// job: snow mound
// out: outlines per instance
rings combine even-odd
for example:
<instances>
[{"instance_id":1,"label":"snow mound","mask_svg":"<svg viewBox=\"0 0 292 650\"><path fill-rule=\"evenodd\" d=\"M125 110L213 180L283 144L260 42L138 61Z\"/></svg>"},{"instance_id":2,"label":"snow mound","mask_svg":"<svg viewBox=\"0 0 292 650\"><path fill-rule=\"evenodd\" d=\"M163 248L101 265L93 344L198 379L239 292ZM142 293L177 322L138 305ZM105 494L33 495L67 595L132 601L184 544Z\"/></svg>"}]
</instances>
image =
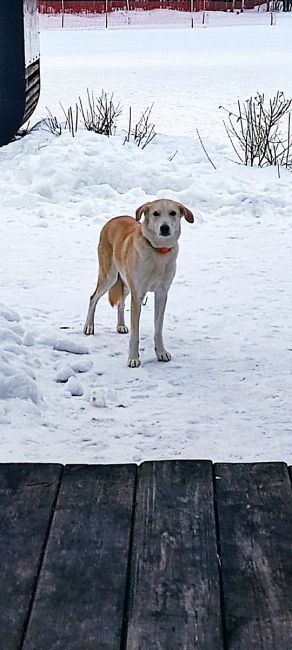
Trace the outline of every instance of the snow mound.
<instances>
[{"instance_id":1,"label":"snow mound","mask_svg":"<svg viewBox=\"0 0 292 650\"><path fill-rule=\"evenodd\" d=\"M60 339L56 341L54 345L54 349L58 351L62 351L79 355L88 354L89 354L89 350L87 346L81 343L70 340L62 339Z\"/></svg>"},{"instance_id":2,"label":"snow mound","mask_svg":"<svg viewBox=\"0 0 292 650\"><path fill-rule=\"evenodd\" d=\"M38 404L41 398L28 352L27 347L27 339L31 340L31 336L21 324L21 320L19 314L1 303L0 306L0 400L14 399L31 400L34 404ZM8 421L5 416L1 415L0 421L4 423Z\"/></svg>"},{"instance_id":3,"label":"snow mound","mask_svg":"<svg viewBox=\"0 0 292 650\"><path fill-rule=\"evenodd\" d=\"M81 385L76 379L76 378L72 376L68 379L67 386L67 390L70 392L71 396L82 396L83 394L83 389Z\"/></svg>"}]
</instances>

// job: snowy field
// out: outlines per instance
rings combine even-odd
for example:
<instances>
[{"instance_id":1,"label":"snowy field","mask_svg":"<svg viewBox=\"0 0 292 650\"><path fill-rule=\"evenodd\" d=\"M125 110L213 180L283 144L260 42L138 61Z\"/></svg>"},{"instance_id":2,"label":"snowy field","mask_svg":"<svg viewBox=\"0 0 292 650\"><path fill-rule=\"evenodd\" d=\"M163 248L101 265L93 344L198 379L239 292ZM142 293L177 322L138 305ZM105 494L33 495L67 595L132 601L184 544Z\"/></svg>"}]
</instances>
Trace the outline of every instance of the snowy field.
<instances>
[{"instance_id":1,"label":"snowy field","mask_svg":"<svg viewBox=\"0 0 292 650\"><path fill-rule=\"evenodd\" d=\"M140 462L146 459L177 458L208 458L218 461L284 460L291 463L292 345L291 310L292 266L292 173L270 169L246 168L231 161L235 158L224 132L219 104L234 109L237 99L245 99L258 90L270 95L279 89L292 97L292 15L278 15L276 25L219 25L204 29L66 30L43 30L41 34L42 64L42 95L34 120L46 117L46 106L61 117L60 101L67 107L90 90L113 92L125 108L117 135L109 139L80 130L74 139L66 132L60 138L40 129L0 150L1 237L0 242L0 423L1 461L52 461L81 463ZM89 298L97 277L96 246L100 229L109 217L133 211L148 199L166 196L184 203L195 213L195 224L183 223L177 274L169 294L164 330L166 346L174 358L169 364L157 363L153 348L153 298L150 294L141 319L141 369L127 368L128 337L115 334L116 315L104 297L96 309L96 336L86 338L82 333ZM132 143L123 146L129 104L136 116L151 103L158 136L143 152ZM210 165L197 139L198 128L217 170Z\"/></svg>"}]
</instances>

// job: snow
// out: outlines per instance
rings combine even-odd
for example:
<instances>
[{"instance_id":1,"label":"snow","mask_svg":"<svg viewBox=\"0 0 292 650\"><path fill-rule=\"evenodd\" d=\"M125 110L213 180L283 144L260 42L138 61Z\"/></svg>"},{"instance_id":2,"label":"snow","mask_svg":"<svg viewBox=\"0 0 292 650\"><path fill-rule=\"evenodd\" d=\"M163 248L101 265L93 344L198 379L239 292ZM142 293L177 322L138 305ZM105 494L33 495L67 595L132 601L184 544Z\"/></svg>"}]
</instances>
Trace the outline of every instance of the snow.
<instances>
[{"instance_id":1,"label":"snow","mask_svg":"<svg viewBox=\"0 0 292 650\"><path fill-rule=\"evenodd\" d=\"M80 129L74 139L67 131L57 138L39 126L26 137L0 149L1 238L0 243L0 423L1 461L23 461L95 463L137 462L157 458L210 458L217 461L291 460L292 343L291 339L292 233L291 173L284 170L247 168L237 164L223 129L219 103L229 108L258 90L270 95L279 88L289 94L292 57L291 15L278 15L276 25L222 26L195 30L167 29L89 31L57 30L42 31L42 95L34 120L46 117L46 105L62 119L59 101L68 106L89 89L113 91L125 108L117 134L110 139ZM174 359L169 364L157 363L153 347L153 297L150 293L141 318L141 369L127 368L128 337L116 334L116 314L104 297L96 309L96 336L85 338L82 332L90 294L95 286L97 270L96 248L101 227L112 215L131 214L146 200L167 196L185 204L195 213L195 224L183 223L177 273L169 294L164 330L165 342ZM123 140L129 104L136 115L152 103L158 135L144 151ZM198 128L216 170L209 163L196 136Z\"/></svg>"},{"instance_id":2,"label":"snow","mask_svg":"<svg viewBox=\"0 0 292 650\"><path fill-rule=\"evenodd\" d=\"M3 403L7 400L19 399L24 400L30 399L34 404L38 404L40 400L40 393L35 378L31 356L26 349L28 333L21 324L20 316L13 310L8 308L4 305L0 304L0 411L0 424L5 424L10 423L10 418L8 414L8 410Z\"/></svg>"}]
</instances>

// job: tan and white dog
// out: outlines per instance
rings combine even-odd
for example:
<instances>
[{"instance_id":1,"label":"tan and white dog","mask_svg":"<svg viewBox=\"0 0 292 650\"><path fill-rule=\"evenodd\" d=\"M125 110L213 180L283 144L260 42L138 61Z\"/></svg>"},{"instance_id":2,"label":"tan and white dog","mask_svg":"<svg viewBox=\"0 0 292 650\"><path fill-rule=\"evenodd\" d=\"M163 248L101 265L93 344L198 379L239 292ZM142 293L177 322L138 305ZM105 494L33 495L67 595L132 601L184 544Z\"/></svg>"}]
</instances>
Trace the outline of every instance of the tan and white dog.
<instances>
[{"instance_id":1,"label":"tan and white dog","mask_svg":"<svg viewBox=\"0 0 292 650\"><path fill-rule=\"evenodd\" d=\"M132 367L140 366L139 349L139 322L142 303L147 292L155 292L155 334L154 339L156 356L159 361L170 361L171 355L165 349L162 335L163 321L168 291L175 274L178 249L178 241L181 230L181 217L193 224L194 220L192 212L180 203L165 198L144 204L136 210L136 219L128 216L121 216L113 218L102 228L98 247L99 273L96 290L91 297L84 331L86 335L94 334L94 315L98 300L108 291L111 305L117 305L118 311L117 332L128 333L124 318L125 297L131 292L131 330L128 365ZM145 218L141 224L139 222L143 213Z\"/></svg>"}]
</instances>

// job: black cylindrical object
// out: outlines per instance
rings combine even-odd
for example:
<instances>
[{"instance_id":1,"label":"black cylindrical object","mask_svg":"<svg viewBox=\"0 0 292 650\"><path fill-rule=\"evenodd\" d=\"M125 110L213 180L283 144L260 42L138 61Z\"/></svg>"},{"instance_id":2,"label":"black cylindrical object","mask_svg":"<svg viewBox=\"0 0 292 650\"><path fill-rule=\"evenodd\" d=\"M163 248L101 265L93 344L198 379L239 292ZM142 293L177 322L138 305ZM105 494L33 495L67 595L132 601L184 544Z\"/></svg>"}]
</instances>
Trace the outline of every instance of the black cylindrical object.
<instances>
[{"instance_id":1,"label":"black cylindrical object","mask_svg":"<svg viewBox=\"0 0 292 650\"><path fill-rule=\"evenodd\" d=\"M0 146L8 143L33 112L37 104L40 91L40 60L37 6L37 0L0 0Z\"/></svg>"}]
</instances>

